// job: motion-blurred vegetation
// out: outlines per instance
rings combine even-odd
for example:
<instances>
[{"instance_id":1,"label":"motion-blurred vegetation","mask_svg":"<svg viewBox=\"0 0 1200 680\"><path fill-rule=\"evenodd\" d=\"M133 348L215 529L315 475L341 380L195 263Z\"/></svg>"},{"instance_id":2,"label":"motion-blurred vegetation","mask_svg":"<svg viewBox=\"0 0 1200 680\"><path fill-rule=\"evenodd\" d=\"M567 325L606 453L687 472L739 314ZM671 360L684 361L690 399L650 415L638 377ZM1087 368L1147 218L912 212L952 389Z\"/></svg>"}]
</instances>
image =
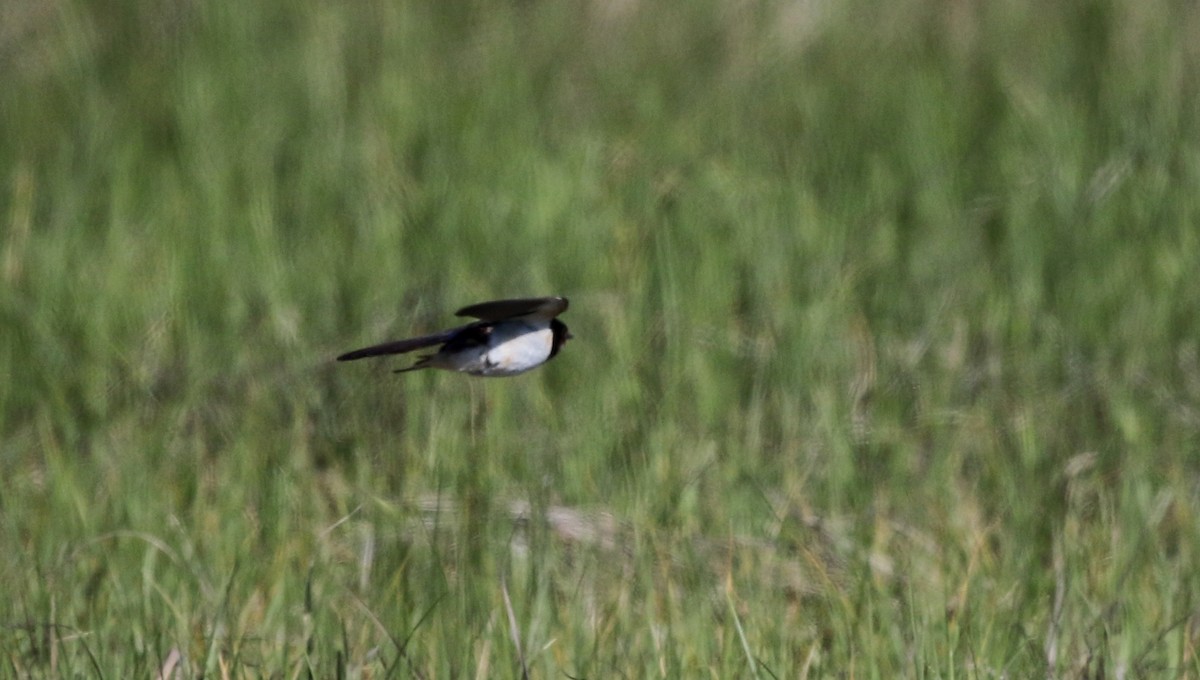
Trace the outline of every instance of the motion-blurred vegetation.
<instances>
[{"instance_id":1,"label":"motion-blurred vegetation","mask_svg":"<svg viewBox=\"0 0 1200 680\"><path fill-rule=\"evenodd\" d=\"M283 3L7 0L0 12L0 665L11 676L532 677L1197 677L1200 629L1200 7L1166 0L813 2L423 2ZM391 375L389 362L334 366L330 357L356 345L448 326L453 308L489 298L568 295L574 340L552 364L520 378L488 381L447 374Z\"/></svg>"}]
</instances>

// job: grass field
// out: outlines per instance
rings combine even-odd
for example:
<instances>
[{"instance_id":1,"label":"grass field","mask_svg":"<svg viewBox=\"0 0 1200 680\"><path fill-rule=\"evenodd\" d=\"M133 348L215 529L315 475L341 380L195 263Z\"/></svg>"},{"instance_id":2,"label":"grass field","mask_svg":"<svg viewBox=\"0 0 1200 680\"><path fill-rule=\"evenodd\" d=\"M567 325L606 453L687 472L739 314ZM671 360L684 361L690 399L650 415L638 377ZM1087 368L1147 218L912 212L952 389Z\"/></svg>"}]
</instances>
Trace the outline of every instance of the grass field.
<instances>
[{"instance_id":1,"label":"grass field","mask_svg":"<svg viewBox=\"0 0 1200 680\"><path fill-rule=\"evenodd\" d=\"M9 0L0 12L0 675L7 677L844 678L1200 677L1200 8L1167 0L811 2L259 2ZM459 306L495 297L565 294L575 340L551 364L519 378L489 381L442 373L390 374L402 361L334 364L332 356L360 345L446 327Z\"/></svg>"}]
</instances>

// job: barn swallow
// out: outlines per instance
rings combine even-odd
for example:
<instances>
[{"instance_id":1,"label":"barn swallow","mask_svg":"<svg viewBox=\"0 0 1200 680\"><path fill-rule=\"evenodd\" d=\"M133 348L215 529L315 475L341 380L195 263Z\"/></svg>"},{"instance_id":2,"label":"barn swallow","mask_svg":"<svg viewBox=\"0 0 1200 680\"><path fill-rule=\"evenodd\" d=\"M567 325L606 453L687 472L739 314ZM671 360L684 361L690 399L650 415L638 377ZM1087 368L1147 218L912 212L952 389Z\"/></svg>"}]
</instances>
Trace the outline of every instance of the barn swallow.
<instances>
[{"instance_id":1,"label":"barn swallow","mask_svg":"<svg viewBox=\"0 0 1200 680\"><path fill-rule=\"evenodd\" d=\"M545 297L484 302L459 309L455 316L479 319L468 324L431 335L383 343L352 351L337 357L338 362L377 356L408 353L416 350L441 345L435 353L419 357L413 365L394 371L398 373L428 368L435 368L488 377L512 376L531 370L555 357L567 340L572 338L567 326L556 318L568 308L568 299L561 297Z\"/></svg>"}]
</instances>

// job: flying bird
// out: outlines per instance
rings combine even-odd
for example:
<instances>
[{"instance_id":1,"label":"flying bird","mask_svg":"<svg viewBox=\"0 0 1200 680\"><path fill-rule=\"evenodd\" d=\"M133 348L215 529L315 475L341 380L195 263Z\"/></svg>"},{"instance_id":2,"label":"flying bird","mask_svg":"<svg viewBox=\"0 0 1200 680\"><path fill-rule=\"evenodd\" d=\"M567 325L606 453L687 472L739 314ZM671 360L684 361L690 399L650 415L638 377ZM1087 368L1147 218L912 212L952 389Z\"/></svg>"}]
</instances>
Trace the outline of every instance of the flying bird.
<instances>
[{"instance_id":1,"label":"flying bird","mask_svg":"<svg viewBox=\"0 0 1200 680\"><path fill-rule=\"evenodd\" d=\"M562 296L491 301L468 306L458 310L456 316L478 319L462 326L431 335L383 343L348 352L336 358L339 362L371 357L406 353L440 345L436 352L419 357L413 365L396 370L397 373L432 368L462 372L477 376L496 377L517 375L537 367L555 357L566 342L573 337L565 324L556 318L568 309L568 300Z\"/></svg>"}]
</instances>

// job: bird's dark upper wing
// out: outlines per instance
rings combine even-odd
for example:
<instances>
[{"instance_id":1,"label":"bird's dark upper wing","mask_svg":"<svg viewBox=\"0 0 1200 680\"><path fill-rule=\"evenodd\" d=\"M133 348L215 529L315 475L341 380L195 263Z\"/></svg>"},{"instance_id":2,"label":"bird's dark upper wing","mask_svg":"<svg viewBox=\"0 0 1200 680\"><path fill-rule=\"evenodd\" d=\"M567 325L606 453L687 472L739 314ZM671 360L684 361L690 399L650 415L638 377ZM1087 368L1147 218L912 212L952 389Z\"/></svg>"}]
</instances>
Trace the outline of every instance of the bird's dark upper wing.
<instances>
[{"instance_id":1,"label":"bird's dark upper wing","mask_svg":"<svg viewBox=\"0 0 1200 680\"><path fill-rule=\"evenodd\" d=\"M553 318L564 312L568 307L568 299L561 297L541 297L492 301L480 303L462 308L456 312L456 316L469 317L487 321L495 321L515 317L535 314L548 319Z\"/></svg>"},{"instance_id":2,"label":"bird's dark upper wing","mask_svg":"<svg viewBox=\"0 0 1200 680\"><path fill-rule=\"evenodd\" d=\"M405 353L446 342L457 332L462 329L452 329L438 334L384 343L355 350L336 357L338 361L346 361L377 356Z\"/></svg>"}]
</instances>

